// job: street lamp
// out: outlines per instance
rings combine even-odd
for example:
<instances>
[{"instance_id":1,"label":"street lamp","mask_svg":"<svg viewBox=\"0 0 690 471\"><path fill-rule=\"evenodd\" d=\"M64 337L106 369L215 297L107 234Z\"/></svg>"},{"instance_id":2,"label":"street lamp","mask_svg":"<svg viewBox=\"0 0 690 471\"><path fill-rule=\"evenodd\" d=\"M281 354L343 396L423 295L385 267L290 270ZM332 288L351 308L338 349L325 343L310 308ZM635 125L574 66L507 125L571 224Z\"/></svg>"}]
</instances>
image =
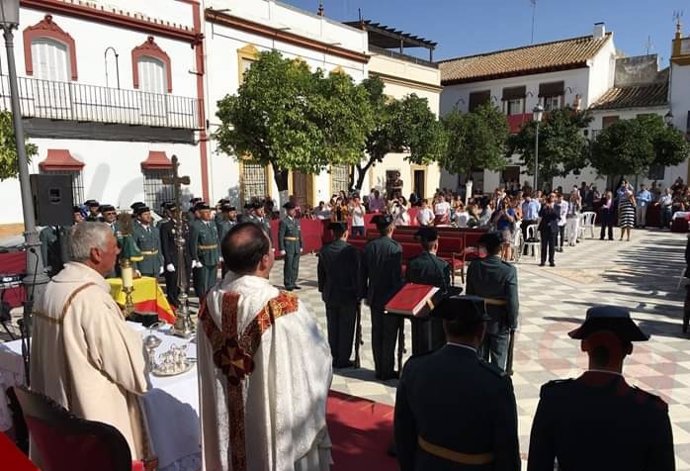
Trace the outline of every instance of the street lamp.
<instances>
[{"instance_id":1,"label":"street lamp","mask_svg":"<svg viewBox=\"0 0 690 471\"><path fill-rule=\"evenodd\" d=\"M533 108L533 119L536 123L535 148L535 161L534 184L534 190L536 193L538 186L538 173L539 165L538 161L539 153L539 133L540 123L543 116L544 108L539 104Z\"/></svg>"},{"instance_id":2,"label":"street lamp","mask_svg":"<svg viewBox=\"0 0 690 471\"><path fill-rule=\"evenodd\" d=\"M13 46L13 30L19 26L19 14L20 4L19 0L0 0L0 26L3 31L7 55L12 116L18 162L18 169L25 230L24 234L26 250L26 275L24 279L28 301L24 302L23 329L27 339L27 350L30 351L28 340L31 328L30 323L30 315L33 309L33 299L42 295L45 285L48 281L41 258L39 237L37 231L29 177L29 169L25 146L25 140L19 98L16 69Z\"/></svg>"}]
</instances>

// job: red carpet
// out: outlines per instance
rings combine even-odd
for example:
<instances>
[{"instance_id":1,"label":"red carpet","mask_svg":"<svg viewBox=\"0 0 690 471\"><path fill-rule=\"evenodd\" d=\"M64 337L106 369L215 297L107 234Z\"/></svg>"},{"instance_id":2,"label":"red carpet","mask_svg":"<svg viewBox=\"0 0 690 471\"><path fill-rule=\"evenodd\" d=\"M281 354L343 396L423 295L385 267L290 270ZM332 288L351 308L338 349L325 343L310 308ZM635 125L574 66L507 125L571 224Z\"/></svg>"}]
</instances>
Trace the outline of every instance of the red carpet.
<instances>
[{"instance_id":1,"label":"red carpet","mask_svg":"<svg viewBox=\"0 0 690 471\"><path fill-rule=\"evenodd\" d=\"M393 429L393 407L337 392L331 391L329 395L327 410L327 418L330 435L333 445L333 471L365 471L369 470L384 471L398 471L398 466L396 459L387 455L388 446L392 443Z\"/></svg>"}]
</instances>

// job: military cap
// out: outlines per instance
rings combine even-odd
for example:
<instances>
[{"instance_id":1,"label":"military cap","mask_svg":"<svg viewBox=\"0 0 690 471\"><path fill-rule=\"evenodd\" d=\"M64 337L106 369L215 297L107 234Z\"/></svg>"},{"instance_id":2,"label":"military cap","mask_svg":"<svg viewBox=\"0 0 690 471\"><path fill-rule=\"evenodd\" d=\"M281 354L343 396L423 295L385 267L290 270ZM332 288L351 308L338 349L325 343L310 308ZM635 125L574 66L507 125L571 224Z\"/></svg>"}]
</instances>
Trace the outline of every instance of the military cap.
<instances>
[{"instance_id":1,"label":"military cap","mask_svg":"<svg viewBox=\"0 0 690 471\"><path fill-rule=\"evenodd\" d=\"M347 229L347 223L342 221L336 221L334 222L330 222L328 225L328 229L332 231L344 233Z\"/></svg>"},{"instance_id":2,"label":"military cap","mask_svg":"<svg viewBox=\"0 0 690 471\"><path fill-rule=\"evenodd\" d=\"M146 204L142 202L135 202L130 205L130 207L135 213L137 210L137 208L146 206Z\"/></svg>"},{"instance_id":3,"label":"military cap","mask_svg":"<svg viewBox=\"0 0 690 471\"><path fill-rule=\"evenodd\" d=\"M217 204L220 205L229 204L229 199L225 198L223 198L219 200Z\"/></svg>"},{"instance_id":4,"label":"military cap","mask_svg":"<svg viewBox=\"0 0 690 471\"><path fill-rule=\"evenodd\" d=\"M430 242L434 241L438 239L438 231L432 227L423 226L415 232L415 237L421 240L426 242Z\"/></svg>"},{"instance_id":5,"label":"military cap","mask_svg":"<svg viewBox=\"0 0 690 471\"><path fill-rule=\"evenodd\" d=\"M296 208L296 206L293 202L289 201L283 205L283 208L287 210L294 209Z\"/></svg>"},{"instance_id":6,"label":"military cap","mask_svg":"<svg viewBox=\"0 0 690 471\"><path fill-rule=\"evenodd\" d=\"M168 202L165 207L166 210L173 211L177 210L177 206L176 203L172 202Z\"/></svg>"},{"instance_id":7,"label":"military cap","mask_svg":"<svg viewBox=\"0 0 690 471\"><path fill-rule=\"evenodd\" d=\"M223 212L227 212L236 211L236 207L226 203L221 205L221 211Z\"/></svg>"},{"instance_id":8,"label":"military cap","mask_svg":"<svg viewBox=\"0 0 690 471\"><path fill-rule=\"evenodd\" d=\"M195 207L195 210L210 210L211 208L207 203L203 202L199 202Z\"/></svg>"},{"instance_id":9,"label":"military cap","mask_svg":"<svg viewBox=\"0 0 690 471\"><path fill-rule=\"evenodd\" d=\"M629 310L623 307L608 305L602 305L589 308L586 314L586 319L582 325L567 334L574 339L584 339L597 332L606 331L610 331L616 334L621 340L632 341L645 341L649 340L649 335L645 334L635 323L630 316Z\"/></svg>"},{"instance_id":10,"label":"military cap","mask_svg":"<svg viewBox=\"0 0 690 471\"><path fill-rule=\"evenodd\" d=\"M449 320L460 321L469 324L475 324L481 322L491 320L486 312L484 299L477 296L465 296L450 296L445 298L431 311L430 316L431 317Z\"/></svg>"},{"instance_id":11,"label":"military cap","mask_svg":"<svg viewBox=\"0 0 690 471\"><path fill-rule=\"evenodd\" d=\"M264 206L263 202L259 201L257 201L253 203L252 208L255 209L260 209L264 207Z\"/></svg>"},{"instance_id":12,"label":"military cap","mask_svg":"<svg viewBox=\"0 0 690 471\"><path fill-rule=\"evenodd\" d=\"M132 209L137 216L147 212L150 212L150 208L148 206L144 205L139 205L135 207L137 208Z\"/></svg>"},{"instance_id":13,"label":"military cap","mask_svg":"<svg viewBox=\"0 0 690 471\"><path fill-rule=\"evenodd\" d=\"M478 240L478 244L486 247L490 252L503 244L503 239L500 233L496 232L488 232L480 236Z\"/></svg>"},{"instance_id":14,"label":"military cap","mask_svg":"<svg viewBox=\"0 0 690 471\"><path fill-rule=\"evenodd\" d=\"M81 213L81 211L82 211L80 206L75 205L74 207L73 205L73 213L77 213L77 212Z\"/></svg>"},{"instance_id":15,"label":"military cap","mask_svg":"<svg viewBox=\"0 0 690 471\"><path fill-rule=\"evenodd\" d=\"M254 204L251 202L246 202L243 208L246 210L250 210L254 208Z\"/></svg>"},{"instance_id":16,"label":"military cap","mask_svg":"<svg viewBox=\"0 0 690 471\"><path fill-rule=\"evenodd\" d=\"M84 202L84 204L85 206L90 207L99 207L100 205L98 201L91 199L90 199Z\"/></svg>"},{"instance_id":17,"label":"military cap","mask_svg":"<svg viewBox=\"0 0 690 471\"><path fill-rule=\"evenodd\" d=\"M191 201L189 201L191 205L194 205L199 202L202 201L202 198L198 197L194 197L189 200Z\"/></svg>"},{"instance_id":18,"label":"military cap","mask_svg":"<svg viewBox=\"0 0 690 471\"><path fill-rule=\"evenodd\" d=\"M115 209L112 205L106 204L100 206L99 211L102 213L115 211Z\"/></svg>"},{"instance_id":19,"label":"military cap","mask_svg":"<svg viewBox=\"0 0 690 471\"><path fill-rule=\"evenodd\" d=\"M388 227L393 224L394 218L390 215L376 215L372 220L377 227L379 229L383 229Z\"/></svg>"}]
</instances>

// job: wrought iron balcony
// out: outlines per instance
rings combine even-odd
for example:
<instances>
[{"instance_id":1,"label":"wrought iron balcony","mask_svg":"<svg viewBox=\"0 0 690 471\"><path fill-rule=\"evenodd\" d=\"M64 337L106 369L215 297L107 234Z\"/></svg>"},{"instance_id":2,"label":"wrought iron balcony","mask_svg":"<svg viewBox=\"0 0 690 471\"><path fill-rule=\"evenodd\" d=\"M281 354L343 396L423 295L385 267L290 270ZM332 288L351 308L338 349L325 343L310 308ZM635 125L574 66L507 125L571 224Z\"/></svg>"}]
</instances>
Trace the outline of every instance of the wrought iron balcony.
<instances>
[{"instance_id":1,"label":"wrought iron balcony","mask_svg":"<svg viewBox=\"0 0 690 471\"><path fill-rule=\"evenodd\" d=\"M110 124L120 124L194 130L199 130L198 109L200 99L130 90L119 89L71 82L63 82L23 77L19 77L18 81L20 106L23 118L38 118ZM11 110L9 81L7 75L1 75L0 80L0 106L5 110Z\"/></svg>"}]
</instances>

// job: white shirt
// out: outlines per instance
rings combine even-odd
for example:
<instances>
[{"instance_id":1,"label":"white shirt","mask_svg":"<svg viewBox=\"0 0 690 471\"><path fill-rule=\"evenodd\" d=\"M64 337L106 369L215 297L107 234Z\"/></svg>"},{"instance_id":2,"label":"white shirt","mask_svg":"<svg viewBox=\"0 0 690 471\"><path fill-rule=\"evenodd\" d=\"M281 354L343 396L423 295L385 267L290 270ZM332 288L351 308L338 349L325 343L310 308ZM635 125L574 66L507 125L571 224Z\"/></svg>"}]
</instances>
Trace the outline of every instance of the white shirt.
<instances>
[{"instance_id":1,"label":"white shirt","mask_svg":"<svg viewBox=\"0 0 690 471\"><path fill-rule=\"evenodd\" d=\"M430 224L434 219L434 215L430 208L427 207L419 210L416 217L418 222L420 226L426 226Z\"/></svg>"},{"instance_id":2,"label":"white shirt","mask_svg":"<svg viewBox=\"0 0 690 471\"><path fill-rule=\"evenodd\" d=\"M462 228L468 228L469 214L466 210L461 210L463 211L458 211L456 214L456 218L455 220L457 227Z\"/></svg>"},{"instance_id":3,"label":"white shirt","mask_svg":"<svg viewBox=\"0 0 690 471\"><path fill-rule=\"evenodd\" d=\"M351 205L352 219L352 225L359 227L365 225L364 216L365 212L365 208L361 205Z\"/></svg>"},{"instance_id":4,"label":"white shirt","mask_svg":"<svg viewBox=\"0 0 690 471\"><path fill-rule=\"evenodd\" d=\"M442 201L444 202L437 203L434 208L434 211L436 215L445 215L449 214L450 210L450 204L446 201Z\"/></svg>"}]
</instances>

